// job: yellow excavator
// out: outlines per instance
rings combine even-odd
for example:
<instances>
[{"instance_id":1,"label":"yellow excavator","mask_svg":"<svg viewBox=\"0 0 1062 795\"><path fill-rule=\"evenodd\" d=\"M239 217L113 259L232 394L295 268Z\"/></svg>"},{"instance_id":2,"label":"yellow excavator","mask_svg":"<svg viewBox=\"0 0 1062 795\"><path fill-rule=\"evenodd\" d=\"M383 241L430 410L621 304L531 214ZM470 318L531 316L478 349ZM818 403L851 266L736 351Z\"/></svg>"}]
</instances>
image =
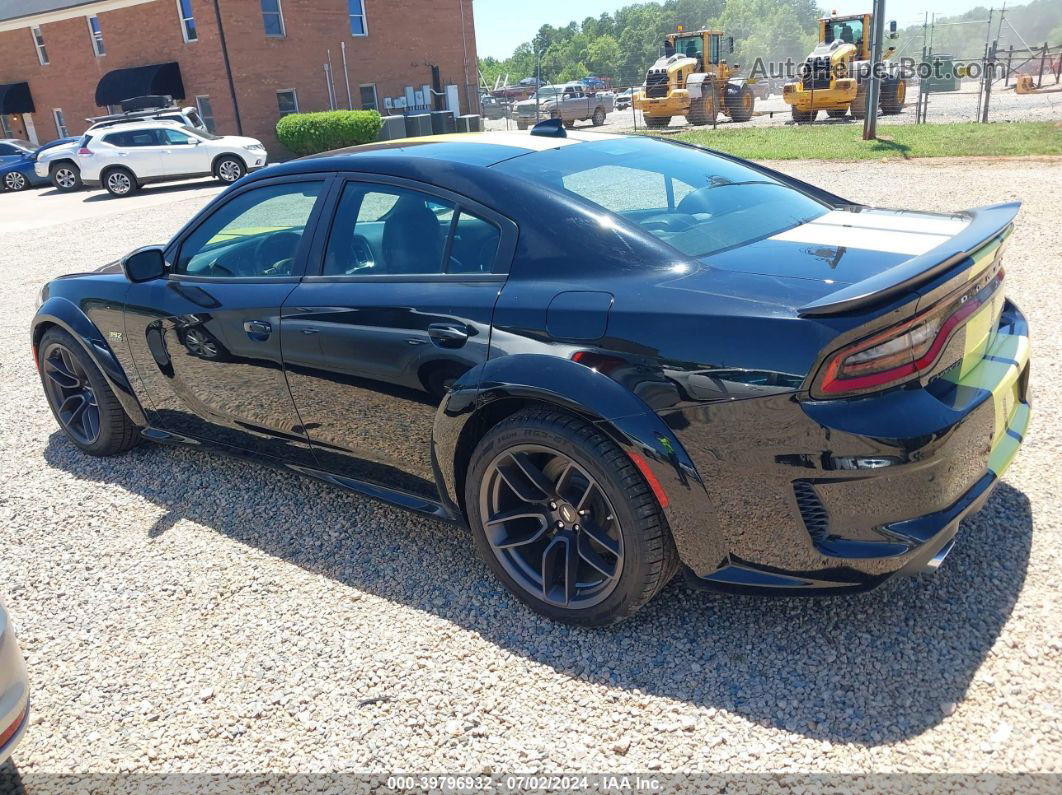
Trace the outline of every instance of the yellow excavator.
<instances>
[{"instance_id":1,"label":"yellow excavator","mask_svg":"<svg viewBox=\"0 0 1062 795\"><path fill-rule=\"evenodd\" d=\"M793 121L810 122L824 109L830 118L843 118L849 110L855 119L864 118L866 111L866 94L870 73L873 14L839 15L835 13L819 20L819 43L800 67L797 80L783 86L783 100L791 106ZM883 53L883 65L886 71L882 78L879 91L881 113L885 115L898 113L905 107L906 85L899 73L898 65L889 60L896 51L891 45ZM896 25L894 21L889 23L888 38L896 38Z\"/></svg>"},{"instance_id":2,"label":"yellow excavator","mask_svg":"<svg viewBox=\"0 0 1062 795\"><path fill-rule=\"evenodd\" d=\"M634 107L642 111L646 126L650 128L667 128L673 116L685 116L690 125L713 124L720 112L736 122L748 121L754 113L755 96L745 81L734 78L738 66L729 66L723 56L724 45L728 54L733 53L733 37L725 37L720 30L701 30L686 32L681 31L665 36L664 53L647 72L644 88L637 92L633 101Z\"/></svg>"}]
</instances>

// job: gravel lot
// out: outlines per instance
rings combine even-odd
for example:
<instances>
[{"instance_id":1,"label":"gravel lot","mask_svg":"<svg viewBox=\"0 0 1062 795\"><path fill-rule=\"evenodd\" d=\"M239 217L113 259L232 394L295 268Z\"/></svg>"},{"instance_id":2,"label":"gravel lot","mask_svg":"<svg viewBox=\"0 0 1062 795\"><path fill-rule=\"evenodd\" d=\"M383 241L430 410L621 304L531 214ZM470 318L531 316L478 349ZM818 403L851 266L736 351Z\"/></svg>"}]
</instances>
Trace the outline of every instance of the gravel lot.
<instances>
[{"instance_id":1,"label":"gravel lot","mask_svg":"<svg viewBox=\"0 0 1062 795\"><path fill-rule=\"evenodd\" d=\"M890 206L953 209L1019 198L1026 202L1008 253L1007 290L1026 312L1033 328L1035 414L1025 448L984 510L966 522L955 550L936 576L896 581L870 594L825 600L759 599L696 593L676 581L636 618L608 631L584 631L550 624L510 599L475 558L467 532L282 473L194 451L145 445L119 459L92 459L65 442L47 408L29 353L27 330L39 286L52 276L97 265L169 235L206 200L174 190L169 204L124 200L119 214L5 234L0 275L5 286L0 325L0 478L0 516L6 539L0 581L27 656L34 690L32 725L14 760L23 775L72 772L579 771L852 772L1062 771L1061 483L1057 463L1062 450L1062 237L1058 201L1062 159L845 164L790 161L777 166L853 199ZM15 204L44 197L0 195L0 218Z\"/></svg>"}]
</instances>

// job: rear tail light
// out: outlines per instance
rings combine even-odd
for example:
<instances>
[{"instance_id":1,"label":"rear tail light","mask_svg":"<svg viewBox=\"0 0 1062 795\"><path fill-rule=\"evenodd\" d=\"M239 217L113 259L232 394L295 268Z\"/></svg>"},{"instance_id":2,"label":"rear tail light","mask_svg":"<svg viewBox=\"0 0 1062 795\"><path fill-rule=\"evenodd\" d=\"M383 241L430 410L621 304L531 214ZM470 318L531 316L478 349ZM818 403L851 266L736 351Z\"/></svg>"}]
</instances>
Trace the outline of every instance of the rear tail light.
<instances>
[{"instance_id":1,"label":"rear tail light","mask_svg":"<svg viewBox=\"0 0 1062 795\"><path fill-rule=\"evenodd\" d=\"M89 148L85 147L81 147L78 151L78 155L89 156L93 154L93 153Z\"/></svg>"},{"instance_id":2,"label":"rear tail light","mask_svg":"<svg viewBox=\"0 0 1062 795\"><path fill-rule=\"evenodd\" d=\"M1003 280L1004 272L1001 267L994 275L962 288L916 316L843 348L830 356L823 367L817 386L812 390L820 397L836 397L854 395L878 390L904 382L933 367L952 333L988 301Z\"/></svg>"}]
</instances>

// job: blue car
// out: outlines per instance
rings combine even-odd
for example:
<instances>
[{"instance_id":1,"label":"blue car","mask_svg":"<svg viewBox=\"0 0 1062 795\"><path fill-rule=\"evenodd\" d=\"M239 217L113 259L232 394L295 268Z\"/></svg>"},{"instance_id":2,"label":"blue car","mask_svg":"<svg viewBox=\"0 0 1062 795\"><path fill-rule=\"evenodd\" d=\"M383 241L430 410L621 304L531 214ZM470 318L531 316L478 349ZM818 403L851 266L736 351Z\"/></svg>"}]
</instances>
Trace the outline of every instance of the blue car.
<instances>
[{"instance_id":1,"label":"blue car","mask_svg":"<svg viewBox=\"0 0 1062 795\"><path fill-rule=\"evenodd\" d=\"M38 147L25 140L17 139L0 139L0 184L3 190L19 191L32 187L41 187L49 184L48 178L38 177L34 171L34 163L41 152L52 147L76 141L76 136L54 140Z\"/></svg>"}]
</instances>

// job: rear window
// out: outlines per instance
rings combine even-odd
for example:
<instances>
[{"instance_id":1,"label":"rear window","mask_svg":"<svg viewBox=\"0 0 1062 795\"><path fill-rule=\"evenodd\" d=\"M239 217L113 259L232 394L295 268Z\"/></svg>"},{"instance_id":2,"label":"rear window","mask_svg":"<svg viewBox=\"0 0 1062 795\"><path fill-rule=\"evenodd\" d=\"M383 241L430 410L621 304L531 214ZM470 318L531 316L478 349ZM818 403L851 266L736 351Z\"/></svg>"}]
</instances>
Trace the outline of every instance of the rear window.
<instances>
[{"instance_id":1,"label":"rear window","mask_svg":"<svg viewBox=\"0 0 1062 795\"><path fill-rule=\"evenodd\" d=\"M702 150L650 139L624 138L597 142L566 145L500 162L494 168L582 199L619 216L650 233L687 256L703 256L765 238L823 215L830 207L759 171Z\"/></svg>"}]
</instances>

